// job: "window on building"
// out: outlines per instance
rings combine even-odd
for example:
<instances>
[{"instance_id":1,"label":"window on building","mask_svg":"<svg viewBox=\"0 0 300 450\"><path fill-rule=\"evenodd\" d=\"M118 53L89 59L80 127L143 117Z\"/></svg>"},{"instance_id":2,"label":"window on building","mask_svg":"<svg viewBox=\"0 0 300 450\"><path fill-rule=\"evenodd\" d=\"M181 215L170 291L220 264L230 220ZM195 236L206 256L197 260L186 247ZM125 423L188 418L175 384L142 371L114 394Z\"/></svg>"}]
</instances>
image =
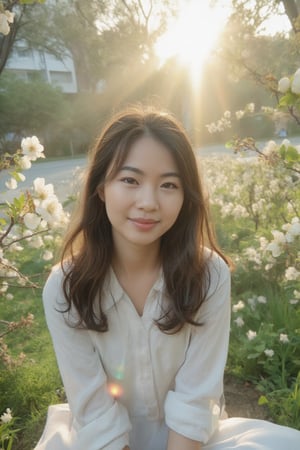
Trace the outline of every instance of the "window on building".
<instances>
[{"instance_id":1,"label":"window on building","mask_svg":"<svg viewBox=\"0 0 300 450\"><path fill-rule=\"evenodd\" d=\"M47 81L45 72L43 71L27 71L27 77L28 81L36 82L41 81Z\"/></svg>"},{"instance_id":2,"label":"window on building","mask_svg":"<svg viewBox=\"0 0 300 450\"><path fill-rule=\"evenodd\" d=\"M51 82L54 84L68 84L73 82L72 73L70 72L54 71L50 71Z\"/></svg>"},{"instance_id":3,"label":"window on building","mask_svg":"<svg viewBox=\"0 0 300 450\"><path fill-rule=\"evenodd\" d=\"M15 50L18 57L21 58L31 58L32 56L32 49L27 48L23 47L17 47Z\"/></svg>"}]
</instances>

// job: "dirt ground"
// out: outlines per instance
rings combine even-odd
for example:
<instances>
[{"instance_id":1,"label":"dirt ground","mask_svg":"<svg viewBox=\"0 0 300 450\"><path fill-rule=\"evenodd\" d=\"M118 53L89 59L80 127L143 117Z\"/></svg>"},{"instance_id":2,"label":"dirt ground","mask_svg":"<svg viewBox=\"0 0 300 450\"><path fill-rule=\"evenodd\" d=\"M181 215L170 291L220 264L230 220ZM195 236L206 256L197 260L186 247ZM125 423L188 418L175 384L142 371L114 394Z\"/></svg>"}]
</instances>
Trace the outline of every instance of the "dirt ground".
<instances>
[{"instance_id":1,"label":"dirt ground","mask_svg":"<svg viewBox=\"0 0 300 450\"><path fill-rule=\"evenodd\" d=\"M225 375L224 384L226 410L229 417L240 417L262 419L269 419L267 407L258 405L258 400L261 394L257 391L253 385L249 383L244 383L229 375Z\"/></svg>"}]
</instances>

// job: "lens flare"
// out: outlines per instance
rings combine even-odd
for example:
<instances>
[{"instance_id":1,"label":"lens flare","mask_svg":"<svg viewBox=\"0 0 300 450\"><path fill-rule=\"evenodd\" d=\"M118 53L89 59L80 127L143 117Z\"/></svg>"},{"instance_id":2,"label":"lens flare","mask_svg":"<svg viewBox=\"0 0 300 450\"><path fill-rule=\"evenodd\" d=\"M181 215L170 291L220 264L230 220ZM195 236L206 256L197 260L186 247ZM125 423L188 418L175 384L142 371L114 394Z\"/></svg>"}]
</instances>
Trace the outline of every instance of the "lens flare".
<instances>
[{"instance_id":1,"label":"lens flare","mask_svg":"<svg viewBox=\"0 0 300 450\"><path fill-rule=\"evenodd\" d=\"M122 386L116 383L109 383L108 386L108 390L111 395L115 398L120 398L118 397L122 396L123 392Z\"/></svg>"}]
</instances>

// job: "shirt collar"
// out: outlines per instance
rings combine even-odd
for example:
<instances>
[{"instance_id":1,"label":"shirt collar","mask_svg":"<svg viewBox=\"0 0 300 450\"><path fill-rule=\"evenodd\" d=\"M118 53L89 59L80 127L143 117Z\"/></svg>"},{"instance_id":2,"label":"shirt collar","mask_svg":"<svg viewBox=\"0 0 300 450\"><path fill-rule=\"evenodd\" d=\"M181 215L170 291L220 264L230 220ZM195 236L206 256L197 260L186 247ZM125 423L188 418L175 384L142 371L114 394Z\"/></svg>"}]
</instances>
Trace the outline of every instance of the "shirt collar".
<instances>
[{"instance_id":1,"label":"shirt collar","mask_svg":"<svg viewBox=\"0 0 300 450\"><path fill-rule=\"evenodd\" d=\"M112 268L110 268L108 272L104 283L103 292L103 296L102 300L101 305L103 312L105 312L113 306L117 304L122 298L124 294L124 291L117 278ZM156 291L157 292L163 292L164 286L164 279L163 272L162 268L161 268L157 279L154 284L152 288L152 292Z\"/></svg>"}]
</instances>

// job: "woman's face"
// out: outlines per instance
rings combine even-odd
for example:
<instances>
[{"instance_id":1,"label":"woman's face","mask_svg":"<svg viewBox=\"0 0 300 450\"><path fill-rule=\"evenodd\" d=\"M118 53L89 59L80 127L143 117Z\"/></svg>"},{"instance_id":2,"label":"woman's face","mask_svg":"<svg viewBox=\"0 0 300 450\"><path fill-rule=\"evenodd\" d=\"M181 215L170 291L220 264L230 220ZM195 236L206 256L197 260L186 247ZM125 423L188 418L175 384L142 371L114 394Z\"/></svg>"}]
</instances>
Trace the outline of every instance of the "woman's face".
<instances>
[{"instance_id":1,"label":"woman's face","mask_svg":"<svg viewBox=\"0 0 300 450\"><path fill-rule=\"evenodd\" d=\"M168 231L176 221L182 206L184 198L183 188L178 168L171 154L163 144L149 136L143 136L134 143L120 169L112 179L107 180L102 191L99 195L105 203L107 214L111 223L114 245L121 249L125 245L141 246L149 249L149 246L159 246L162 235Z\"/></svg>"}]
</instances>

